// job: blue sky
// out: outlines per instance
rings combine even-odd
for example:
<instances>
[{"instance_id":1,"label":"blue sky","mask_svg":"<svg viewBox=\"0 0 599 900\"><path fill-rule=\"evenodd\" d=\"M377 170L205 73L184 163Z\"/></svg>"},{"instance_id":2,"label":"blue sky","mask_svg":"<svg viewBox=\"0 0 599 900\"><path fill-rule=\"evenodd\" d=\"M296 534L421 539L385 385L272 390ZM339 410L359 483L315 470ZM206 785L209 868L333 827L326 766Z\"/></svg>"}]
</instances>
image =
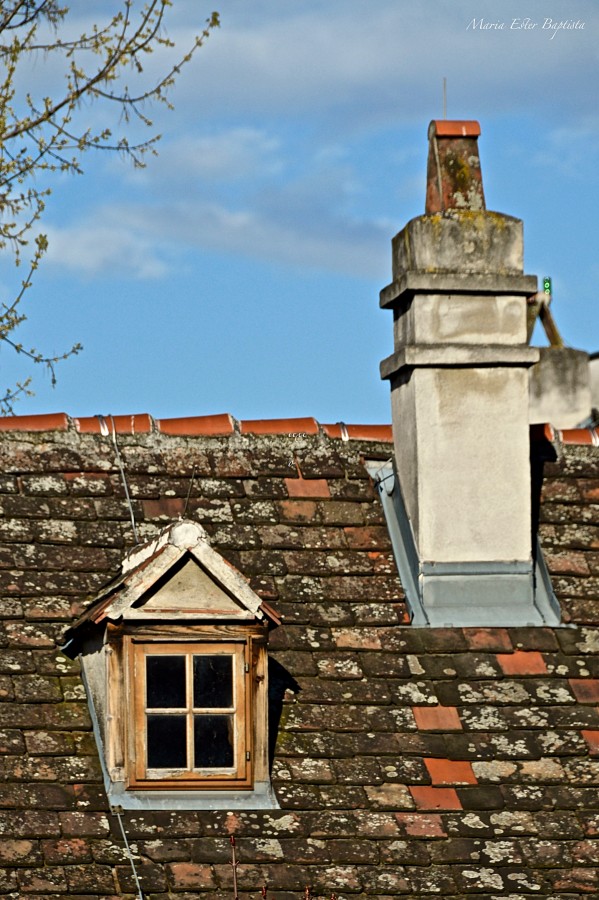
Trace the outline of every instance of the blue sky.
<instances>
[{"instance_id":1,"label":"blue sky","mask_svg":"<svg viewBox=\"0 0 599 900\"><path fill-rule=\"evenodd\" d=\"M222 0L220 26L186 71L172 95L175 111L154 110L157 130L164 134L158 153L141 172L110 156L87 157L84 176L56 178L43 223L51 248L27 297L28 322L20 329L23 342L55 353L80 340L84 353L60 365L55 389L41 371L34 374L36 396L19 402L18 414L57 411L80 415L148 412L159 417L227 412L244 419L312 415L324 422L387 422L390 416L388 384L379 381L378 364L392 349L391 315L378 309L378 292L390 279L390 239L410 218L423 212L429 120L442 117L442 81L448 79L448 118L475 118L481 122L480 149L488 208L524 218L526 273L553 276L555 317L567 343L590 351L599 350L597 226L599 119L596 97L599 68L599 12L595 0L532 0L504 3L481 0L325 0ZM175 0L169 33L182 48L213 8L197 0ZM0 363L5 384L28 371L0 347ZM546 20L584 22L584 28L555 31L542 27ZM73 2L73 11L106 10L107 3ZM13 274L7 259L0 287L9 298ZM101 121L100 109L83 107L82 121ZM537 28L510 27L528 18ZM480 28L481 23L504 23L504 28ZM33 77L46 78L41 60ZM158 69L165 61L159 54L150 63Z\"/></svg>"}]
</instances>

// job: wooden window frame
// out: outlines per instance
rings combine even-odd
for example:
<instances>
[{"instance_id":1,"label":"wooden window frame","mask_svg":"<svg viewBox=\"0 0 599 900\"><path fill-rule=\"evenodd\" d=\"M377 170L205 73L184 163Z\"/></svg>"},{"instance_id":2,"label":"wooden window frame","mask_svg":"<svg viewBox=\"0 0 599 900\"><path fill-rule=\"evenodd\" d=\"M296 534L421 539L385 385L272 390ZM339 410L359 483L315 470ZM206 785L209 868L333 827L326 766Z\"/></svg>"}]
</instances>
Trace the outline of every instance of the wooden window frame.
<instances>
[{"instance_id":1,"label":"wooden window frame","mask_svg":"<svg viewBox=\"0 0 599 900\"><path fill-rule=\"evenodd\" d=\"M182 626L156 623L152 625L133 625L109 626L108 643L109 651L107 709L107 741L108 763L112 778L123 780L127 791L251 791L256 780L267 780L266 653L267 630L262 624ZM230 769L148 770L146 765L145 688L145 660L147 656L160 654L183 655L186 659L186 671L189 678L193 655L232 655L234 662L234 765ZM189 701L191 687L188 686L187 718L188 761L190 758L190 731L194 713Z\"/></svg>"}]
</instances>

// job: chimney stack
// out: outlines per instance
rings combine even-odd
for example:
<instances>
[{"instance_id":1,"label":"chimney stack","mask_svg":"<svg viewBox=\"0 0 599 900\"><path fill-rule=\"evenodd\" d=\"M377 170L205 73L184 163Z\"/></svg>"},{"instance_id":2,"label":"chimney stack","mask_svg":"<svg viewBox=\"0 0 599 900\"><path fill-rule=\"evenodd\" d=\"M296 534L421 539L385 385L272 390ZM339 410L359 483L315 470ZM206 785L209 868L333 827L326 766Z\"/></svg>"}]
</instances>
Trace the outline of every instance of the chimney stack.
<instances>
[{"instance_id":1,"label":"chimney stack","mask_svg":"<svg viewBox=\"0 0 599 900\"><path fill-rule=\"evenodd\" d=\"M411 573L401 579L414 585L408 596L414 624L449 625L526 625L552 621L556 616L535 590L535 566L532 542L528 407L528 368L538 360L538 351L527 346L526 299L537 291L537 276L523 275L523 237L521 220L486 210L478 149L478 122L441 120L430 122L426 214L411 220L392 242L393 282L381 292L381 307L394 310L394 353L381 363L381 376L390 381L396 467L395 508L402 521L398 525Z\"/></svg>"},{"instance_id":2,"label":"chimney stack","mask_svg":"<svg viewBox=\"0 0 599 900\"><path fill-rule=\"evenodd\" d=\"M480 134L480 124L475 121L454 121L440 120L431 122L429 128L429 150L427 170L426 214L441 213L451 209L485 210L485 204L477 139Z\"/></svg>"}]
</instances>

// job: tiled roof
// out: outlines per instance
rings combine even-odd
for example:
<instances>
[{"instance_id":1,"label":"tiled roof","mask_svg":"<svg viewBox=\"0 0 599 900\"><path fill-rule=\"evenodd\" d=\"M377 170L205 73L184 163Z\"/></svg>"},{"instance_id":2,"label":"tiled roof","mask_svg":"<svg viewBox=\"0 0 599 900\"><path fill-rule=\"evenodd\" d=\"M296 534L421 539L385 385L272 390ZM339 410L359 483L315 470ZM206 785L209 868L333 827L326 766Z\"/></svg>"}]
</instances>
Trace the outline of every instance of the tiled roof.
<instances>
[{"instance_id":1,"label":"tiled roof","mask_svg":"<svg viewBox=\"0 0 599 900\"><path fill-rule=\"evenodd\" d=\"M149 416L115 417L115 429L141 538L150 537L183 512L206 529L213 547L248 577L254 590L286 617L271 634L272 681L283 697L272 722L278 742L271 772L281 810L124 813L123 821L136 850L143 889L149 897L231 897L228 833L238 835L240 898L256 897L265 881L275 900L299 899L307 883L321 896L384 898L400 896L563 897L572 900L599 890L597 784L599 773L599 502L599 452L589 432L541 432L538 439L552 442L552 461L545 461L540 528L543 546L565 616L577 626L556 629L413 629L405 625L405 610L382 512L363 463L365 458L387 459L392 451L388 426L320 425L311 419L239 424L228 416L153 421ZM136 895L117 822L108 810L78 666L56 650L56 642L85 606L85 598L116 574L133 536L109 421L104 434L97 419L76 420L60 415L6 419L0 439L0 723L0 748L4 777L0 815L0 857L6 863L0 893L10 898L67 896L105 900Z\"/></svg>"}]
</instances>

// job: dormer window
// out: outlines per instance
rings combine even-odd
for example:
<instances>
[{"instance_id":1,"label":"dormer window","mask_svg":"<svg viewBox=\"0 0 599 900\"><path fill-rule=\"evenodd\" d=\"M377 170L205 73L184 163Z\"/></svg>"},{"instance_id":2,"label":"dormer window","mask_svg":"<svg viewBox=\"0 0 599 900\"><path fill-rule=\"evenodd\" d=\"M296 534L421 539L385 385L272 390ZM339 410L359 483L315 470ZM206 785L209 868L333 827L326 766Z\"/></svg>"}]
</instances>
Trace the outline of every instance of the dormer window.
<instances>
[{"instance_id":1,"label":"dormer window","mask_svg":"<svg viewBox=\"0 0 599 900\"><path fill-rule=\"evenodd\" d=\"M209 547L204 531L192 522L179 522L165 530L156 541L134 549L124 561L122 575L104 589L68 634L67 653L80 655L108 791L112 805L133 808L272 807L277 805L269 786L267 750L267 650L268 624L278 620L275 613L256 596L239 573Z\"/></svg>"}]
</instances>

